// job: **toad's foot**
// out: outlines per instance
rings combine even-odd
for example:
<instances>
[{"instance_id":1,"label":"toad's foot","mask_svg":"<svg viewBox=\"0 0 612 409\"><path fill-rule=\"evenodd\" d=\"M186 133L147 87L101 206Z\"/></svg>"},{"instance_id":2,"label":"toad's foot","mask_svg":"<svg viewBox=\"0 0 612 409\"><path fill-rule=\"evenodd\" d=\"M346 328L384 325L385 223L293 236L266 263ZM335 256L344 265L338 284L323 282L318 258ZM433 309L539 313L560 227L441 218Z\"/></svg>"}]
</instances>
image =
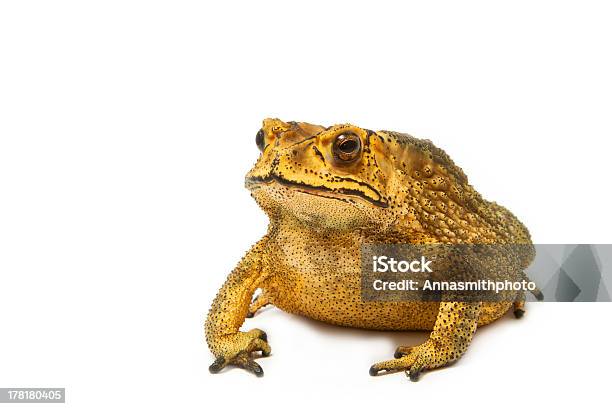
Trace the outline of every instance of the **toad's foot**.
<instances>
[{"instance_id":1,"label":"toad's foot","mask_svg":"<svg viewBox=\"0 0 612 409\"><path fill-rule=\"evenodd\" d=\"M431 340L417 346L409 347L402 346L398 347L394 355L395 359L390 360L377 363L372 366L369 371L370 375L375 376L380 374L380 372L389 373L393 373L401 371L406 371L406 375L413 381L417 381L422 371L440 366L439 362L446 357L441 353L436 350Z\"/></svg>"},{"instance_id":2,"label":"toad's foot","mask_svg":"<svg viewBox=\"0 0 612 409\"><path fill-rule=\"evenodd\" d=\"M370 368L370 375L377 375L380 371L393 372L405 370L412 381L416 381L423 370L437 368L453 362L460 358L467 348L475 332L481 308L481 303L441 302L439 311L433 331L429 338L425 343L412 347L400 347L396 350L395 359L378 363Z\"/></svg>"},{"instance_id":3,"label":"toad's foot","mask_svg":"<svg viewBox=\"0 0 612 409\"><path fill-rule=\"evenodd\" d=\"M267 356L271 354L271 349L267 342L267 336L265 332L259 329L254 329L247 332L240 332L233 334L223 336L218 341L218 347L215 353L216 360L210 365L209 370L212 373L219 373L226 365L234 365L252 372L259 377L263 376L264 372L260 365L255 362L252 356L252 352L261 350L262 356Z\"/></svg>"}]
</instances>

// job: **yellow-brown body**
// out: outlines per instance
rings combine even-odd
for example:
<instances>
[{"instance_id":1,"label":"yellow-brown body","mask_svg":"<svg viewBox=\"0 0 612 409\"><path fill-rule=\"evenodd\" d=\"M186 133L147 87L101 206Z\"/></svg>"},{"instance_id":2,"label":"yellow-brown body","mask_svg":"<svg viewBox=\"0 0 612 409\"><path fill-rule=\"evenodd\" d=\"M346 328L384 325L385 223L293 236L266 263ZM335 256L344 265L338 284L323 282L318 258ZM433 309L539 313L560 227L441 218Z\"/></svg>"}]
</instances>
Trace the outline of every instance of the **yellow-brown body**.
<instances>
[{"instance_id":1,"label":"yellow-brown body","mask_svg":"<svg viewBox=\"0 0 612 409\"><path fill-rule=\"evenodd\" d=\"M469 184L465 175L444 152L428 141L416 139L408 135L384 131L373 132L350 125L339 125L329 128L303 123L288 123L269 118L256 138L262 153L256 165L247 175L246 184L255 199L270 218L268 232L245 257L230 276L214 301L206 323L207 342L217 359L210 369L215 373L227 364L234 364L264 374L249 354L257 349L268 355L270 351L263 331L238 332L244 320L264 305L272 304L285 311L337 325L382 330L434 330L427 343L414 347L398 347L395 359L374 365L370 373L408 369L411 379L417 379L422 370L444 365L459 358L467 347L477 326L486 324L500 317L512 306L513 302L365 302L361 296L360 251L363 243L486 243L530 243L530 236L525 227L505 208L483 199ZM514 268L521 271L532 261L533 253L521 257ZM516 293L515 310L523 314L524 294ZM251 306L251 297L258 288L264 290Z\"/></svg>"}]
</instances>

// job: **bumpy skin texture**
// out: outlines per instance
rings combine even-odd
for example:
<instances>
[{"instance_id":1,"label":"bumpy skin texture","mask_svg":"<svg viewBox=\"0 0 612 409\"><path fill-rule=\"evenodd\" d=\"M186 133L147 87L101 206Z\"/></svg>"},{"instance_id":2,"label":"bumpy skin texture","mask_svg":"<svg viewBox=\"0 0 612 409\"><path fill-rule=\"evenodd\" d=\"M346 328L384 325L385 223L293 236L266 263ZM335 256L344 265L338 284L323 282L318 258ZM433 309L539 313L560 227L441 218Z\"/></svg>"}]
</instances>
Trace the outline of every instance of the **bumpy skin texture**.
<instances>
[{"instance_id":1,"label":"bumpy skin texture","mask_svg":"<svg viewBox=\"0 0 612 409\"><path fill-rule=\"evenodd\" d=\"M373 365L369 374L406 370L412 380L416 380L423 370L439 367L455 361L465 352L477 327L495 321L512 306L511 302L486 303L434 302L363 302L360 295L360 246L364 243L531 243L528 231L509 211L495 203L484 200L446 153L428 141L389 131L374 132L347 124L326 128L306 123L284 122L277 119L265 119L256 141L262 152L258 161L246 177L246 186L270 220L268 232L247 254L231 274L214 300L205 325L206 340L215 358L210 372L217 372L230 363L262 375L263 371L253 359L252 351L271 352L265 334L262 330L238 331L245 319L265 305L271 304L285 311L337 325L382 330L432 330L429 340L415 347L398 347L394 359ZM524 294L516 293L515 314L519 317L524 311ZM516 267L522 271L532 260L534 254L527 254ZM251 304L252 295L259 288L264 292Z\"/></svg>"}]
</instances>

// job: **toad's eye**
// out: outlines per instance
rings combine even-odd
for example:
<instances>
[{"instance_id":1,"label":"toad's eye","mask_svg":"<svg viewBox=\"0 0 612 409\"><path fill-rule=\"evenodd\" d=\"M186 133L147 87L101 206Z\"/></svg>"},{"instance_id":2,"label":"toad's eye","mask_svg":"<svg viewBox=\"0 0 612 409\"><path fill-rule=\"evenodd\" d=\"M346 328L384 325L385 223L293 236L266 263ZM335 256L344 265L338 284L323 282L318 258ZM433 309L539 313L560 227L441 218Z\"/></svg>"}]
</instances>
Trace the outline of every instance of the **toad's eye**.
<instances>
[{"instance_id":1,"label":"toad's eye","mask_svg":"<svg viewBox=\"0 0 612 409\"><path fill-rule=\"evenodd\" d=\"M260 151L264 152L263 151L265 147L265 135L263 129L261 129L257 132L256 137L256 144Z\"/></svg>"},{"instance_id":2,"label":"toad's eye","mask_svg":"<svg viewBox=\"0 0 612 409\"><path fill-rule=\"evenodd\" d=\"M342 161L347 162L353 161L358 158L361 151L361 140L356 134L352 133L344 133L337 136L334 142L333 146L333 150L334 156Z\"/></svg>"}]
</instances>

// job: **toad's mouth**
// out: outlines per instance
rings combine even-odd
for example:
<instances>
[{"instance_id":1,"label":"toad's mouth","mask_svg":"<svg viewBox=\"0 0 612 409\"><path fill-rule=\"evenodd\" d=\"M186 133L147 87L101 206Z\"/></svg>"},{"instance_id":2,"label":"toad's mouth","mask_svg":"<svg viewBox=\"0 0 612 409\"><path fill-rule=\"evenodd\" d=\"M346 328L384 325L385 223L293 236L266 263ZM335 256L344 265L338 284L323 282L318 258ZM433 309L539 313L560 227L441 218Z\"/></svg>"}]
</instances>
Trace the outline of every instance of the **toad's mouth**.
<instances>
[{"instance_id":1,"label":"toad's mouth","mask_svg":"<svg viewBox=\"0 0 612 409\"><path fill-rule=\"evenodd\" d=\"M364 188L365 191L349 188L340 187L336 188L331 188L322 185L318 186L309 185L301 182L288 180L274 174L263 177L247 177L245 183L247 188L253 191L264 185L269 185L275 183L291 188L296 191L321 197L345 201L352 197L365 200L379 207L385 208L389 206L383 199L381 194L368 184L347 178L343 181L359 185Z\"/></svg>"}]
</instances>

